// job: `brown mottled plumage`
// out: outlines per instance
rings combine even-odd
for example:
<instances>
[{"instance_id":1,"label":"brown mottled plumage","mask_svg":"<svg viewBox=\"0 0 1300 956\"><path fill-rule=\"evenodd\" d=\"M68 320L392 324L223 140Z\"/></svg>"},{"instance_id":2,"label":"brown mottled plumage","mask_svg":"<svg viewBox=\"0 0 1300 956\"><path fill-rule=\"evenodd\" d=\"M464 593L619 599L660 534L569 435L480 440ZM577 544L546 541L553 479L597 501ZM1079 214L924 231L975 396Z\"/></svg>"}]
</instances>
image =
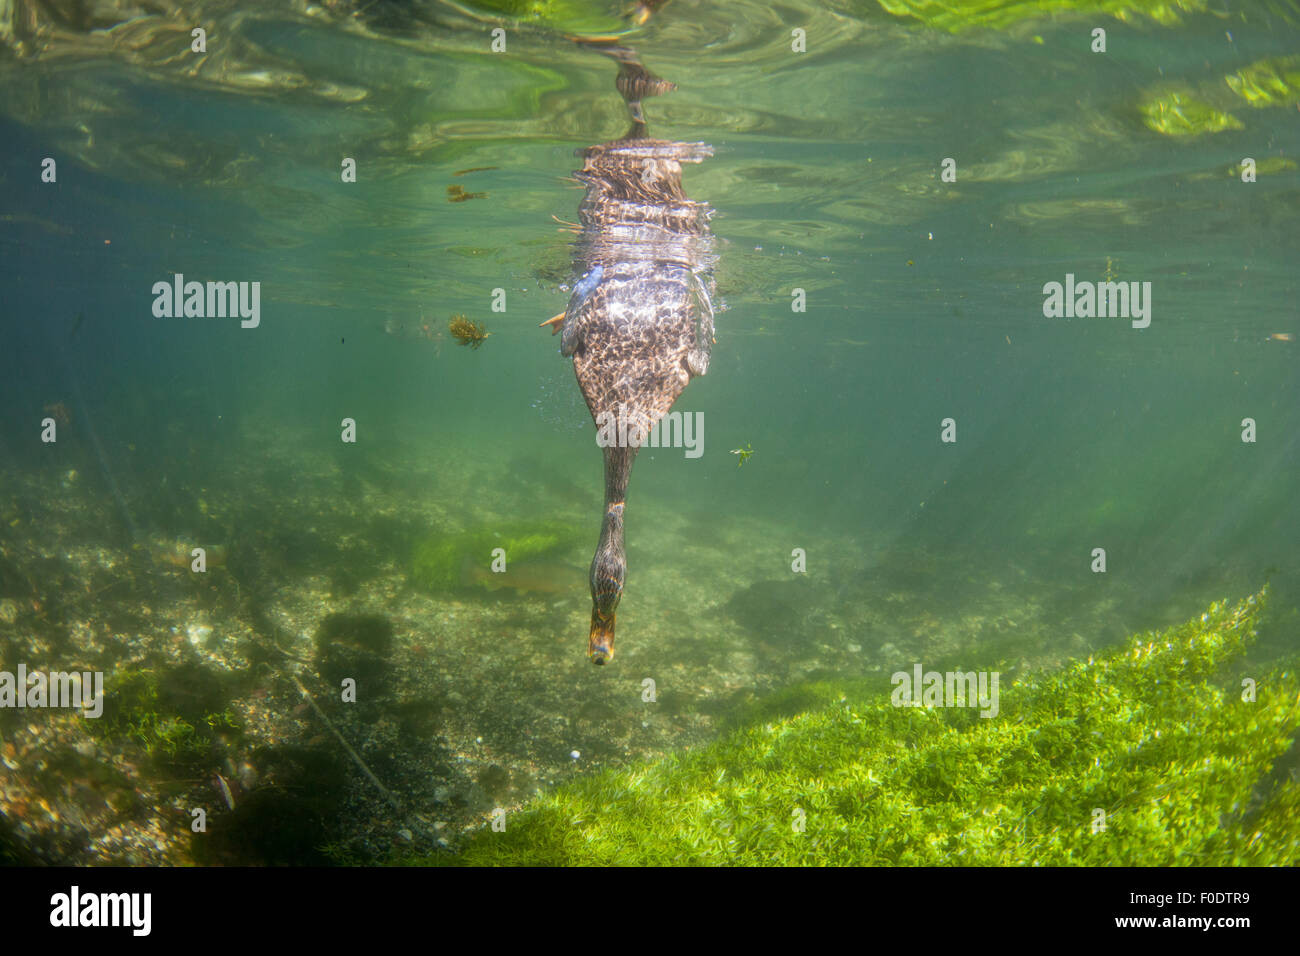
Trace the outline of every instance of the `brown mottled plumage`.
<instances>
[{"instance_id":1,"label":"brown mottled plumage","mask_svg":"<svg viewBox=\"0 0 1300 956\"><path fill-rule=\"evenodd\" d=\"M698 162L712 153L708 146L633 139L586 149L584 168L575 175L589 187L578 214L584 230L580 262L590 272L600 266L600 280L565 312L561 352L574 357L575 371L592 416L624 410L630 427L639 426L644 434L667 412L692 376L706 373L712 341L712 311L704 282L692 267L713 262L708 252L708 206L691 202L682 191L680 161Z\"/></svg>"}]
</instances>

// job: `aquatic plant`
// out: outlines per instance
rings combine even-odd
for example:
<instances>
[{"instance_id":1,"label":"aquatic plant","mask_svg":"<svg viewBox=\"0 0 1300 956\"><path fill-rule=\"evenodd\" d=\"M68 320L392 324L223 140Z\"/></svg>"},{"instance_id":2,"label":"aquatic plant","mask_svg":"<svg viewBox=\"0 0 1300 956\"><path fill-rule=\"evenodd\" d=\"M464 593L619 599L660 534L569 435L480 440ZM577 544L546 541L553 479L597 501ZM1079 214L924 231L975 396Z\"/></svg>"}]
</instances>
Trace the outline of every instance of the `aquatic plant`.
<instances>
[{"instance_id":1,"label":"aquatic plant","mask_svg":"<svg viewBox=\"0 0 1300 956\"><path fill-rule=\"evenodd\" d=\"M411 579L417 586L430 590L447 590L462 586L462 574L467 561L477 561L487 566L494 548L504 548L508 563L557 553L584 540L583 531L558 522L544 521L514 525L504 533L488 528L479 528L456 534L434 533L421 540L414 548L411 567Z\"/></svg>"},{"instance_id":2,"label":"aquatic plant","mask_svg":"<svg viewBox=\"0 0 1300 956\"><path fill-rule=\"evenodd\" d=\"M454 184L447 187L447 191L448 201L458 203L480 198L486 198L487 192L466 192L463 187L457 184Z\"/></svg>"},{"instance_id":3,"label":"aquatic plant","mask_svg":"<svg viewBox=\"0 0 1300 956\"><path fill-rule=\"evenodd\" d=\"M474 349L478 348L490 335L481 324L472 322L461 314L454 314L449 322L449 333L462 345L467 345Z\"/></svg>"},{"instance_id":4,"label":"aquatic plant","mask_svg":"<svg viewBox=\"0 0 1300 956\"><path fill-rule=\"evenodd\" d=\"M554 27L579 32L607 32L617 30L625 26L618 18L611 16L609 5L593 0L469 0L468 6L489 13L525 21L537 21L546 23Z\"/></svg>"},{"instance_id":5,"label":"aquatic plant","mask_svg":"<svg viewBox=\"0 0 1300 956\"><path fill-rule=\"evenodd\" d=\"M742 727L709 746L640 767L609 772L557 789L511 820L505 833L484 831L473 839L458 862L469 865L644 864L863 865L1294 865L1300 859L1300 785L1285 777L1269 781L1270 769L1300 725L1295 669L1257 673L1258 700L1244 701L1241 683L1221 677L1254 637L1265 596L1263 592L1234 606L1216 602L1200 618L1158 634L1139 634L1114 651L1003 686L999 716L985 720L968 708L893 707L884 684L806 684L760 704Z\"/></svg>"},{"instance_id":6,"label":"aquatic plant","mask_svg":"<svg viewBox=\"0 0 1300 956\"><path fill-rule=\"evenodd\" d=\"M744 448L731 449L731 454L740 456L738 462L738 467L742 466L754 453L752 445L747 443Z\"/></svg>"},{"instance_id":7,"label":"aquatic plant","mask_svg":"<svg viewBox=\"0 0 1300 956\"><path fill-rule=\"evenodd\" d=\"M1231 90L1253 107L1288 106L1300 97L1300 55L1256 61L1236 73L1225 77L1225 81Z\"/></svg>"},{"instance_id":8,"label":"aquatic plant","mask_svg":"<svg viewBox=\"0 0 1300 956\"><path fill-rule=\"evenodd\" d=\"M889 14L902 18L915 18L929 27L956 33L973 28L1006 29L1024 21L1054 17L1067 13L1083 16L1110 15L1121 21L1135 19L1139 14L1168 27L1181 21L1181 14L1202 12L1206 7L1205 0L1083 0L971 0L875 0L868 8L877 4Z\"/></svg>"},{"instance_id":9,"label":"aquatic plant","mask_svg":"<svg viewBox=\"0 0 1300 956\"><path fill-rule=\"evenodd\" d=\"M91 731L113 740L127 740L142 748L152 761L169 768L185 768L202 764L210 756L213 741L216 734L239 729L235 713L212 700L194 700L188 705L168 689L166 676L152 669L128 669L112 674L106 682L104 712L100 719L88 722ZM183 677L191 676L188 668Z\"/></svg>"},{"instance_id":10,"label":"aquatic plant","mask_svg":"<svg viewBox=\"0 0 1300 956\"><path fill-rule=\"evenodd\" d=\"M1144 124L1153 131L1169 136L1186 137L1244 128L1237 118L1198 99L1189 92L1174 90L1155 95L1140 106Z\"/></svg>"}]
</instances>

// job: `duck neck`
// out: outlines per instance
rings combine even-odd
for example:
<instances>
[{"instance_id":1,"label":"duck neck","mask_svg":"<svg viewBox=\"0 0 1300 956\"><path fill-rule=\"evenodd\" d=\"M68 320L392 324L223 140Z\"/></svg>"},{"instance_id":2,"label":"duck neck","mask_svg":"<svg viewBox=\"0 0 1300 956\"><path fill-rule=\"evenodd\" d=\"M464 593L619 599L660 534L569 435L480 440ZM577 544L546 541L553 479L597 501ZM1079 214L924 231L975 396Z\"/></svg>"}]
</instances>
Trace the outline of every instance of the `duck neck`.
<instances>
[{"instance_id":1,"label":"duck neck","mask_svg":"<svg viewBox=\"0 0 1300 956\"><path fill-rule=\"evenodd\" d=\"M591 569L591 589L595 608L605 616L612 615L620 600L625 574L624 527L624 512L626 492L631 467L638 448L610 446L604 449L605 473L605 506L600 538Z\"/></svg>"},{"instance_id":2,"label":"duck neck","mask_svg":"<svg viewBox=\"0 0 1300 956\"><path fill-rule=\"evenodd\" d=\"M613 506L624 504L631 469L638 447L613 445L604 448L605 490L605 507L607 515Z\"/></svg>"},{"instance_id":3,"label":"duck neck","mask_svg":"<svg viewBox=\"0 0 1300 956\"><path fill-rule=\"evenodd\" d=\"M605 479L604 513L600 541L597 551L597 561L605 565L605 570L612 572L617 564L618 574L609 577L616 577L621 592L622 572L624 561L623 520L627 488L632 464L638 449L634 447L609 446L604 449Z\"/></svg>"}]
</instances>

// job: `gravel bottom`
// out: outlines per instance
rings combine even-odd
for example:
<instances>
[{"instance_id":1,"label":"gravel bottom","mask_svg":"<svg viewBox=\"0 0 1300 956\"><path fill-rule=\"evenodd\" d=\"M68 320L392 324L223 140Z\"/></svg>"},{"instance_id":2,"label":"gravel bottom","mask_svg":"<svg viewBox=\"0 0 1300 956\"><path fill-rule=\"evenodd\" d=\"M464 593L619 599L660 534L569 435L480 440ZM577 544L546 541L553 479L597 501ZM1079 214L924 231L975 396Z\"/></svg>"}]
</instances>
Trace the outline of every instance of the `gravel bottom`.
<instances>
[{"instance_id":1,"label":"gravel bottom","mask_svg":"<svg viewBox=\"0 0 1300 956\"><path fill-rule=\"evenodd\" d=\"M138 534L125 535L116 498L74 469L6 475L0 492L0 670L77 670L174 675L182 704L192 695L234 719L208 732L184 761L152 757L143 741L66 710L0 709L0 859L63 864L365 863L456 846L498 812L519 810L537 793L580 775L648 760L715 739L739 706L800 680L880 675L1016 635L1017 667L1050 667L1122 630L1114 605L1097 604L1088 636L1051 634L1051 610L1025 597L1050 590L1029 571L1009 566L976 581L961 578L956 563L899 542L869 551L856 538L820 539L742 513L692 520L640 488L628 514L629 575L614 662L595 668L584 657L590 606L581 572L570 595L474 590L425 594L408 581L410 543L427 531L510 526L521 503L499 496L500 513L467 510L460 498L428 488L492 487L502 468L462 455L457 475L420 470L428 455L394 455L363 473L279 441L253 445L201 487L171 488L131 503ZM595 488L586 508L540 495L528 501L528 514L564 518L597 532ZM184 563L195 542L208 546L214 565L198 575ZM356 702L344 702L336 677L349 672L358 679ZM791 548L806 549L809 572L791 572ZM589 553L561 556L581 570Z\"/></svg>"}]
</instances>

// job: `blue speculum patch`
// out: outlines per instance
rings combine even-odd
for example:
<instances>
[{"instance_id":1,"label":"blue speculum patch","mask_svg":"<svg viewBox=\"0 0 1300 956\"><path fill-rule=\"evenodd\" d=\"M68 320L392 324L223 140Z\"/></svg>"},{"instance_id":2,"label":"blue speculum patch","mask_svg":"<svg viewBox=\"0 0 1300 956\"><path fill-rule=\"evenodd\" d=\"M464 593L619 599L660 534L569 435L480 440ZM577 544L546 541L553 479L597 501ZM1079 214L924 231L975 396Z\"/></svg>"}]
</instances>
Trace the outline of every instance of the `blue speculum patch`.
<instances>
[{"instance_id":1,"label":"blue speculum patch","mask_svg":"<svg viewBox=\"0 0 1300 956\"><path fill-rule=\"evenodd\" d=\"M596 265L575 284L571 297L568 309L568 314L573 314L580 310L583 305L600 283L603 273L603 265Z\"/></svg>"}]
</instances>

